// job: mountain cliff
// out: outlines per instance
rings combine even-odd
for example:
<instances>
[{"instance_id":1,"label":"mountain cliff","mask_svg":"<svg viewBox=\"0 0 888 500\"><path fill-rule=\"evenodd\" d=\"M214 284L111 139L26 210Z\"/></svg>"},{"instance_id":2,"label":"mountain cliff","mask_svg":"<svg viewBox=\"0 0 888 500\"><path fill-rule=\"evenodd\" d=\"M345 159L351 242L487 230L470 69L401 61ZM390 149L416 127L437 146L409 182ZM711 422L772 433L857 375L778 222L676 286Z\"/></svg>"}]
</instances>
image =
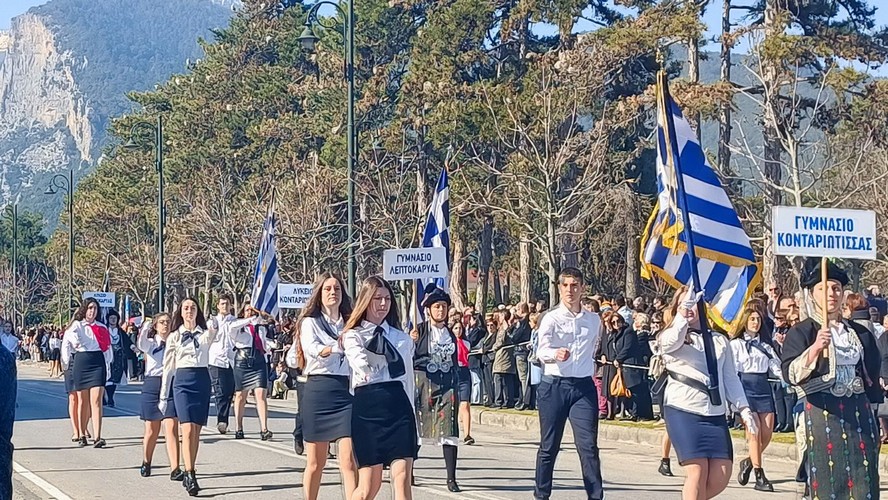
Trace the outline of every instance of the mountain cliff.
<instances>
[{"instance_id":1,"label":"mountain cliff","mask_svg":"<svg viewBox=\"0 0 888 500\"><path fill-rule=\"evenodd\" d=\"M146 89L167 79L172 73L184 70L185 60L202 57L198 39L210 37L210 29L225 26L231 13L232 0L54 0L13 19L9 32L0 32L0 206L18 198L26 208L41 211L52 225L62 204L61 196L43 196L52 175L74 169L77 178L89 170L100 154L110 118L132 108L125 93Z\"/></svg>"}]
</instances>

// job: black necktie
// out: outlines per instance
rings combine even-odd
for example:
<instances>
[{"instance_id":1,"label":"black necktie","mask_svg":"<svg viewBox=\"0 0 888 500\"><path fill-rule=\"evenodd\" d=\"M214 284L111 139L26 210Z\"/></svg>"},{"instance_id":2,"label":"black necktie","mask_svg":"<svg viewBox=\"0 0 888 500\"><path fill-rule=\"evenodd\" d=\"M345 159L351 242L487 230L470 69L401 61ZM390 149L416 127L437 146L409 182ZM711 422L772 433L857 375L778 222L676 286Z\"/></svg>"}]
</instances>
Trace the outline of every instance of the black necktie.
<instances>
[{"instance_id":1,"label":"black necktie","mask_svg":"<svg viewBox=\"0 0 888 500\"><path fill-rule=\"evenodd\" d=\"M165 348L165 341L161 341L161 342L157 348L153 349L152 354L156 354L159 352L164 350Z\"/></svg>"},{"instance_id":2,"label":"black necktie","mask_svg":"<svg viewBox=\"0 0 888 500\"><path fill-rule=\"evenodd\" d=\"M192 341L196 351L199 347L199 343L198 340L197 335L193 332L188 331L188 332L183 333L181 339L181 343L184 344L188 342L189 340Z\"/></svg>"},{"instance_id":3,"label":"black necktie","mask_svg":"<svg viewBox=\"0 0 888 500\"><path fill-rule=\"evenodd\" d=\"M374 334L366 345L369 351L379 355L384 355L387 362L390 378L394 379L404 375L406 371L403 359L401 355L384 335L385 331L382 327L378 326L374 329Z\"/></svg>"}]
</instances>

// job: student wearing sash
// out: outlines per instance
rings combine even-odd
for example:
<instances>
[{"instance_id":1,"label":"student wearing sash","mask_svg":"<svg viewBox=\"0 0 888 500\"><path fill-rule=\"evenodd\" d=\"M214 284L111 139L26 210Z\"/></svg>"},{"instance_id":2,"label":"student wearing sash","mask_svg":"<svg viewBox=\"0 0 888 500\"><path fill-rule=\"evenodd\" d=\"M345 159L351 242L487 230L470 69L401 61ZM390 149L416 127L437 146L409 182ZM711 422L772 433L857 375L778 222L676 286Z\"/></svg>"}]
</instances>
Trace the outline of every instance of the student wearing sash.
<instances>
[{"instance_id":1,"label":"student wearing sash","mask_svg":"<svg viewBox=\"0 0 888 500\"><path fill-rule=\"evenodd\" d=\"M267 325L260 325L260 319L257 311L247 303L244 307L241 320L230 322L227 328L233 342L235 357L234 373L235 389L235 406L236 428L235 439L244 439L243 424L247 397L250 391L254 392L257 414L260 424L260 439L267 442L273 435L267 425L268 366L265 353L272 351L276 346L275 342L266 337Z\"/></svg>"}]
</instances>

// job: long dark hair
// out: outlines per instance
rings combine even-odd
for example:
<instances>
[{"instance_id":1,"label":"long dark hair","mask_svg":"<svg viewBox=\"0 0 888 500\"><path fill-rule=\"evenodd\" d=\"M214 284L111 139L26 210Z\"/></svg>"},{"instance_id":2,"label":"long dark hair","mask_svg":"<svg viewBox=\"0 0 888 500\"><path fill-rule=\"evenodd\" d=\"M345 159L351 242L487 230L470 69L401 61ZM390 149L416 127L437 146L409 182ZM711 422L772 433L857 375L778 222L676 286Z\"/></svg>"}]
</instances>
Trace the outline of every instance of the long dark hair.
<instances>
[{"instance_id":1,"label":"long dark hair","mask_svg":"<svg viewBox=\"0 0 888 500\"><path fill-rule=\"evenodd\" d=\"M305 317L317 318L322 315L322 292L323 284L329 279L335 279L340 287L341 291L341 301L339 307L339 312L342 317L344 322L347 322L352 313L353 309L352 299L348 294L344 281L339 276L329 272L321 273L319 278L315 283L312 293L305 307L299 317L298 322L299 325Z\"/></svg>"},{"instance_id":2,"label":"long dark hair","mask_svg":"<svg viewBox=\"0 0 888 500\"><path fill-rule=\"evenodd\" d=\"M187 297L181 301L172 316L169 328L170 333L179 329L184 323L182 316L182 307L186 301L193 301L197 309L196 320L196 325L206 331L207 327L205 316L199 303L195 298Z\"/></svg>"},{"instance_id":3,"label":"long dark hair","mask_svg":"<svg viewBox=\"0 0 888 500\"><path fill-rule=\"evenodd\" d=\"M100 311L100 307L98 301L94 298L90 297L83 301L80 306L74 314L73 319L79 321L84 321L86 312L90 305L93 304L96 306L97 312L96 320L98 320L98 312Z\"/></svg>"},{"instance_id":4,"label":"long dark hair","mask_svg":"<svg viewBox=\"0 0 888 500\"><path fill-rule=\"evenodd\" d=\"M344 331L348 331L357 327L364 321L366 314L375 293L379 288L385 288L391 296L391 306L387 315L384 320L390 326L394 328L400 328L400 322L397 305L394 302L395 295L389 283L380 276L371 276L365 280L362 284L356 300L356 304L349 319L345 324Z\"/></svg>"}]
</instances>

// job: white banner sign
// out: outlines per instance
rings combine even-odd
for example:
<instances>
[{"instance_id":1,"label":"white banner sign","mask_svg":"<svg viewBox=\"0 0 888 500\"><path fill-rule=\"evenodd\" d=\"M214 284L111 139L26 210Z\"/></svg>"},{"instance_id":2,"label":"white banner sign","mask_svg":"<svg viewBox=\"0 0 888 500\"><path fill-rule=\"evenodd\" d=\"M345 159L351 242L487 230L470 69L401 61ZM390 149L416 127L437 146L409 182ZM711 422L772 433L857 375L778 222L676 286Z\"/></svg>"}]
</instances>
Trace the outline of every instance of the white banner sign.
<instances>
[{"instance_id":1,"label":"white banner sign","mask_svg":"<svg viewBox=\"0 0 888 500\"><path fill-rule=\"evenodd\" d=\"M784 206L775 206L773 210L772 232L775 254L793 256L851 258L869 260L876 260L876 227L875 212L863 210L810 208Z\"/></svg>"},{"instance_id":2,"label":"white banner sign","mask_svg":"<svg viewBox=\"0 0 888 500\"><path fill-rule=\"evenodd\" d=\"M384 279L392 281L419 279L446 278L448 273L446 248L441 247L432 247L428 248L404 249L393 249L384 251L383 270Z\"/></svg>"},{"instance_id":3,"label":"white banner sign","mask_svg":"<svg viewBox=\"0 0 888 500\"><path fill-rule=\"evenodd\" d=\"M115 300L116 298L114 292L83 292L82 297L85 300L89 298L94 298L98 303L100 307L107 308L114 308L116 304Z\"/></svg>"},{"instance_id":4,"label":"white banner sign","mask_svg":"<svg viewBox=\"0 0 888 500\"><path fill-rule=\"evenodd\" d=\"M281 309L301 309L305 307L311 295L313 286L310 284L288 284L280 283L277 290L278 296L278 307Z\"/></svg>"}]
</instances>

